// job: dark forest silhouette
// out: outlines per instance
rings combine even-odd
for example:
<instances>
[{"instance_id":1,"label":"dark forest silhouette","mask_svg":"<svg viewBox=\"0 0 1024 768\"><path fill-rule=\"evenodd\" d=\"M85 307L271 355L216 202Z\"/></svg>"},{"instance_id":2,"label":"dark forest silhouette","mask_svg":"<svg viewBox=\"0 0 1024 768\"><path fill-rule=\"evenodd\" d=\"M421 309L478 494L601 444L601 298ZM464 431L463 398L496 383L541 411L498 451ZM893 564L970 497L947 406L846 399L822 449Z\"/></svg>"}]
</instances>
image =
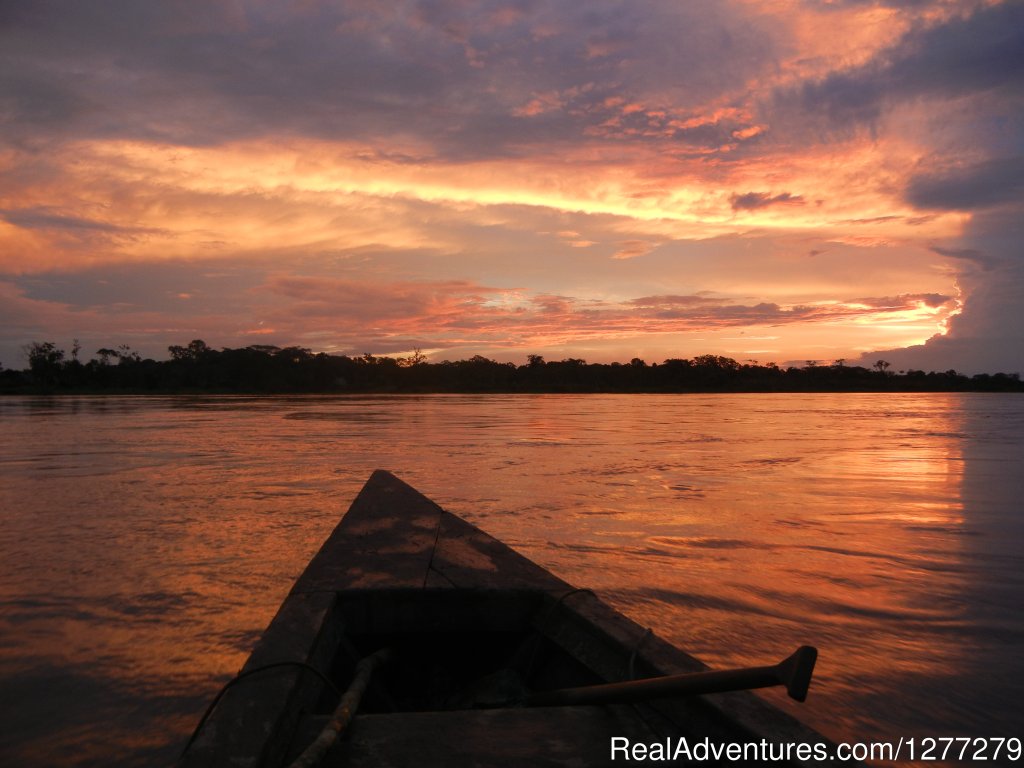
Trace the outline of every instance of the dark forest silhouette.
<instances>
[{"instance_id":1,"label":"dark forest silhouette","mask_svg":"<svg viewBox=\"0 0 1024 768\"><path fill-rule=\"evenodd\" d=\"M744 364L727 357L709 355L651 363L635 358L628 363L591 363L574 358L546 362L540 355L529 355L527 364L501 363L478 355L466 360L429 363L419 351L408 357L361 356L353 357L315 353L305 348L258 345L237 349L213 349L201 340L168 348L170 360L147 360L127 346L99 349L87 363L79 360L81 348L76 339L70 357L53 342L33 342L24 347L29 366L26 370L0 369L0 391L8 393L66 392L189 393L500 392L701 392L900 391L1024 391L1019 374L981 374L969 377L955 372L892 371L889 363L879 359L872 368L846 365L844 359L825 366L809 360L804 367Z\"/></svg>"}]
</instances>

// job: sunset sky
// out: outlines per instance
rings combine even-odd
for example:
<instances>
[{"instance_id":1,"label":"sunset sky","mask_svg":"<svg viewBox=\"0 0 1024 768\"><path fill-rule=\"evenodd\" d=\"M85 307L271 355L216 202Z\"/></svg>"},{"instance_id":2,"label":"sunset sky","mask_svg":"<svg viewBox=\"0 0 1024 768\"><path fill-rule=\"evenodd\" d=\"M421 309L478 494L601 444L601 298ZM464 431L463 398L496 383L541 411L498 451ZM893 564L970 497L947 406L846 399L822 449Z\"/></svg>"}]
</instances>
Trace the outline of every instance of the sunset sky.
<instances>
[{"instance_id":1,"label":"sunset sky","mask_svg":"<svg viewBox=\"0 0 1024 768\"><path fill-rule=\"evenodd\" d=\"M598 361L724 355L743 361L892 362L894 369L1024 372L1024 3L987 1L731 0L302 2L5 0L0 6L0 364L22 369L27 341L81 342L84 358L119 343L164 360L167 346L201 338L212 346L298 345L333 353L402 355L418 347L435 360L483 356L522 363L528 354Z\"/></svg>"}]
</instances>

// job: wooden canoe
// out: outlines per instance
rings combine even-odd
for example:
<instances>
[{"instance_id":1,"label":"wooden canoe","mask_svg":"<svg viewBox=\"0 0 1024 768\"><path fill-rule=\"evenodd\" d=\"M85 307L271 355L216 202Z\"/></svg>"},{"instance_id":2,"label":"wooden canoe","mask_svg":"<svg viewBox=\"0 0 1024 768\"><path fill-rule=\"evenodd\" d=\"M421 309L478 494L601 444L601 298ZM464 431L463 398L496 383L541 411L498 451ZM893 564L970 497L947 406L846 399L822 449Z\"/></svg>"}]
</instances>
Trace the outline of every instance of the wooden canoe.
<instances>
[{"instance_id":1,"label":"wooden canoe","mask_svg":"<svg viewBox=\"0 0 1024 768\"><path fill-rule=\"evenodd\" d=\"M748 691L657 698L632 703L517 706L525 693L707 671L703 664L612 609L590 591L576 589L467 522L442 509L389 472L374 472L340 523L304 571L255 648L235 683L224 691L182 755L181 768L278 768L290 765L321 733L361 658L388 646L392 659L375 671L355 716L318 763L323 766L467 767L624 765L637 762L636 754L610 748L641 744L649 763L688 764L687 755L706 766L720 761L698 759L709 745L761 743L831 746L822 736ZM770 764L804 765L799 758Z\"/></svg>"}]
</instances>

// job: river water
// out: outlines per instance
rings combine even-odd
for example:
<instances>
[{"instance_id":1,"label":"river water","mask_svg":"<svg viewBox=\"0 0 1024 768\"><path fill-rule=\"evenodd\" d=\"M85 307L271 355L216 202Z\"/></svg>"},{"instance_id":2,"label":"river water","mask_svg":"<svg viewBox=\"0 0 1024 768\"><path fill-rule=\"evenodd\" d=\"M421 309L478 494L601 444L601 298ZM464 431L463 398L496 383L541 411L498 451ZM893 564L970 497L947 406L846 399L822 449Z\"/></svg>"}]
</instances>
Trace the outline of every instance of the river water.
<instances>
[{"instance_id":1,"label":"river water","mask_svg":"<svg viewBox=\"0 0 1024 768\"><path fill-rule=\"evenodd\" d=\"M0 765L137 766L171 763L211 696L235 672L299 574L374 468L388 468L423 492L576 585L591 587L635 620L714 666L772 663L803 643L821 652L809 700L801 706L771 692L767 696L837 741L957 736L1024 737L1024 396L981 394L750 394L746 395L589 395L297 397L6 397L0 405Z\"/></svg>"}]
</instances>

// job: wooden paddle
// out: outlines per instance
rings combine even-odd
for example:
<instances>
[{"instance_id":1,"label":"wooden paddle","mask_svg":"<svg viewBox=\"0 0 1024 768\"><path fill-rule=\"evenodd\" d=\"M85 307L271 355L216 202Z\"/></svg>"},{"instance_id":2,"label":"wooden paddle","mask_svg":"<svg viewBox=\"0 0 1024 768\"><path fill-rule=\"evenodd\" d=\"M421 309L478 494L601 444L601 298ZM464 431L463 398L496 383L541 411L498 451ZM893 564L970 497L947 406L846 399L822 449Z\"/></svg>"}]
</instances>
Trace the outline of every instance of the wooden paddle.
<instances>
[{"instance_id":1,"label":"wooden paddle","mask_svg":"<svg viewBox=\"0 0 1024 768\"><path fill-rule=\"evenodd\" d=\"M770 687L784 685L790 697L802 702L806 698L818 651L812 646L801 646L793 654L776 665L673 675L631 681L555 690L528 695L522 703L526 706L559 706L583 704L600 704L623 703L676 696L695 695Z\"/></svg>"}]
</instances>

